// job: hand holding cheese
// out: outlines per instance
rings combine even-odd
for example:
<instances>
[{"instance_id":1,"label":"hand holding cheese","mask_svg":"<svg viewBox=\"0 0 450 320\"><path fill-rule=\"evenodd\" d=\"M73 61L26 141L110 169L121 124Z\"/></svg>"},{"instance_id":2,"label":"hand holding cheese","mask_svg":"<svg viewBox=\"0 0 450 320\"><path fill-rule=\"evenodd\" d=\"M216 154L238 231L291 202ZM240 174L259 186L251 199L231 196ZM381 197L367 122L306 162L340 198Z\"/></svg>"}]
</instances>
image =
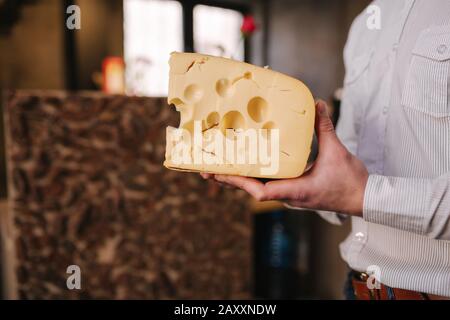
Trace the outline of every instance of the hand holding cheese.
<instances>
[{"instance_id":1,"label":"hand holding cheese","mask_svg":"<svg viewBox=\"0 0 450 320\"><path fill-rule=\"evenodd\" d=\"M265 184L256 179L244 177L220 175L208 175L202 174L204 178L214 178L218 181L240 188L246 191L259 201L272 200L281 200L294 207L338 212L358 216L362 216L364 193L368 177L368 173L363 163L349 152L339 140L335 133L331 120L328 115L326 104L320 100L316 106L315 130L318 138L319 150L318 156L311 169L299 178L271 181Z\"/></svg>"},{"instance_id":2,"label":"hand holding cheese","mask_svg":"<svg viewBox=\"0 0 450 320\"><path fill-rule=\"evenodd\" d=\"M291 178L300 176L305 170L310 152L314 127L315 108L312 94L304 84L298 80L277 72L245 63L223 58L191 53L172 53L170 60L170 70L168 103L175 105L181 116L179 129L168 127L167 132L166 159L164 164L168 169L268 178Z\"/></svg>"}]
</instances>

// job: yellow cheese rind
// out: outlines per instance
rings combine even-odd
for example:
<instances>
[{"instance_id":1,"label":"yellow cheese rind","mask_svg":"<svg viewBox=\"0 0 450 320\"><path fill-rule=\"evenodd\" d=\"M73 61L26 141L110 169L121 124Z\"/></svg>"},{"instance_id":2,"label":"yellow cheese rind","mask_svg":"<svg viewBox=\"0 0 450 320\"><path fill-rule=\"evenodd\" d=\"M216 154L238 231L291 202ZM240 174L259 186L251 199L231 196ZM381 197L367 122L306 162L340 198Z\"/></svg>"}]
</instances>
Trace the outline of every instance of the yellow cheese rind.
<instances>
[{"instance_id":1,"label":"yellow cheese rind","mask_svg":"<svg viewBox=\"0 0 450 320\"><path fill-rule=\"evenodd\" d=\"M204 131L210 130L212 134L220 134L222 128L230 127L244 129L278 128L280 137L279 164L276 174L261 174L261 164L237 164L233 163L215 164L175 164L171 158L172 146L168 145L175 128L168 128L165 167L175 170L236 175L263 178L292 178L300 176L305 170L310 152L314 129L315 109L314 99L309 89L300 81L278 72L229 59L192 53L176 53L171 53L168 103L175 105L181 116L180 127L192 132L194 121L202 121L202 127ZM198 152L209 152L203 149Z\"/></svg>"}]
</instances>

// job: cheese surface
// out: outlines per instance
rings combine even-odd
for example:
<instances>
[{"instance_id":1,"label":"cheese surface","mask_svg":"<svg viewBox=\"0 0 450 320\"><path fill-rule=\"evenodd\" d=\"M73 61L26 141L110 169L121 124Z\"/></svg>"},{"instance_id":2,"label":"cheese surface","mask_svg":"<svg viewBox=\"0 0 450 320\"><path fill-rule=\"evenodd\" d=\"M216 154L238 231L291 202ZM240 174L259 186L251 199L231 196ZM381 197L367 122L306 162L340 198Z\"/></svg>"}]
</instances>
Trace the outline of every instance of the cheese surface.
<instances>
[{"instance_id":1,"label":"cheese surface","mask_svg":"<svg viewBox=\"0 0 450 320\"><path fill-rule=\"evenodd\" d=\"M272 70L224 58L192 53L181 53L173 52L169 61L170 67L168 104L173 104L180 113L180 128L167 127L166 159L164 165L169 169L276 179L298 177L304 172L310 153L314 129L315 109L314 99L310 91L301 81Z\"/></svg>"}]
</instances>

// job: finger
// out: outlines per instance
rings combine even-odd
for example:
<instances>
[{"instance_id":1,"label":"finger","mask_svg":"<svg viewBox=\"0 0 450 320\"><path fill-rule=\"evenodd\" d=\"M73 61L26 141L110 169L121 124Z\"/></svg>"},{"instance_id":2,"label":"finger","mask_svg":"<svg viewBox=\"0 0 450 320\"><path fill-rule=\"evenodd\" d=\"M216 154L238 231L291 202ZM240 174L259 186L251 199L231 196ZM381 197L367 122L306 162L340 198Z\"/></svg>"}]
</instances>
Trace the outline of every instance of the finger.
<instances>
[{"instance_id":1,"label":"finger","mask_svg":"<svg viewBox=\"0 0 450 320\"><path fill-rule=\"evenodd\" d=\"M206 179L210 179L213 178L213 174L205 173L200 173L201 177L206 180Z\"/></svg>"},{"instance_id":2,"label":"finger","mask_svg":"<svg viewBox=\"0 0 450 320\"><path fill-rule=\"evenodd\" d=\"M330 139L335 139L336 137L334 126L330 117L328 113L328 108L326 103L322 100L318 100L316 104L316 110L315 129L317 137L319 141L319 147L320 149L320 144L325 142Z\"/></svg>"},{"instance_id":3,"label":"finger","mask_svg":"<svg viewBox=\"0 0 450 320\"><path fill-rule=\"evenodd\" d=\"M226 189L235 190L236 190L236 187L232 185L224 183L223 183L216 181L216 183L217 183L222 187Z\"/></svg>"},{"instance_id":4,"label":"finger","mask_svg":"<svg viewBox=\"0 0 450 320\"><path fill-rule=\"evenodd\" d=\"M295 200L301 202L306 201L308 197L309 191L309 185L308 181L305 176L300 178L290 179L277 180L268 182L265 186L265 192L267 197L274 200Z\"/></svg>"},{"instance_id":5,"label":"finger","mask_svg":"<svg viewBox=\"0 0 450 320\"><path fill-rule=\"evenodd\" d=\"M264 184L256 179L252 178L238 176L220 175L215 175L215 179L220 182L235 186L236 187L246 191L256 199L259 200L264 200Z\"/></svg>"},{"instance_id":6,"label":"finger","mask_svg":"<svg viewBox=\"0 0 450 320\"><path fill-rule=\"evenodd\" d=\"M215 183L221 187L228 189L232 189L233 187L227 184L220 182L216 180L213 182Z\"/></svg>"}]
</instances>

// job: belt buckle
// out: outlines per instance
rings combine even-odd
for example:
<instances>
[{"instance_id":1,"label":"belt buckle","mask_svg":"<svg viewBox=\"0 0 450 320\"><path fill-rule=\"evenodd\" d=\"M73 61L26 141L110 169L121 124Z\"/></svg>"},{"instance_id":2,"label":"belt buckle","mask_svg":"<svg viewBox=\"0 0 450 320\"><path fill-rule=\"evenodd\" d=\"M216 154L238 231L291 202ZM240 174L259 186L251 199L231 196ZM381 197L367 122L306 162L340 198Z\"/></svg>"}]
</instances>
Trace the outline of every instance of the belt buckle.
<instances>
[{"instance_id":1,"label":"belt buckle","mask_svg":"<svg viewBox=\"0 0 450 320\"><path fill-rule=\"evenodd\" d=\"M366 283L366 286L369 294L370 300L380 300L380 293L378 289L369 289L369 287L367 287L367 281L369 278L370 277L367 273L363 272L358 272L357 276L358 280L359 280Z\"/></svg>"},{"instance_id":2,"label":"belt buckle","mask_svg":"<svg viewBox=\"0 0 450 320\"><path fill-rule=\"evenodd\" d=\"M359 272L359 275L358 276L360 281L368 282L366 281L369 279L369 275L367 273L363 272Z\"/></svg>"}]
</instances>

